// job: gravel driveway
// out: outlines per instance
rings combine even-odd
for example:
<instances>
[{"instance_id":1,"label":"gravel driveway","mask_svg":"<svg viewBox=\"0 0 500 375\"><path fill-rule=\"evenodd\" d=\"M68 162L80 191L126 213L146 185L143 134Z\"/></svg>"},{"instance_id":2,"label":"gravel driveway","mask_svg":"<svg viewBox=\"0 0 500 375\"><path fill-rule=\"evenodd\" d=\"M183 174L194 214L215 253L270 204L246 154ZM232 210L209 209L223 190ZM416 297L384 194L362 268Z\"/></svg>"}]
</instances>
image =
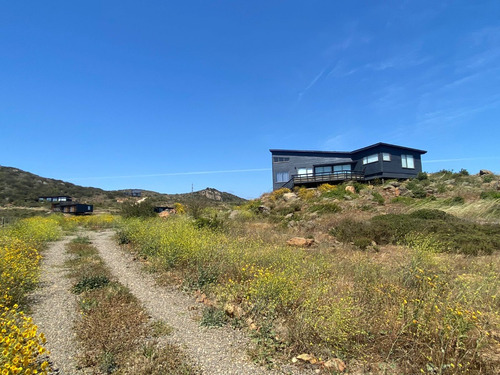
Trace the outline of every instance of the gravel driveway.
<instances>
[{"instance_id":1,"label":"gravel driveway","mask_svg":"<svg viewBox=\"0 0 500 375\"><path fill-rule=\"evenodd\" d=\"M313 371L300 369L293 365L285 366L279 370L269 370L253 364L247 355L248 339L244 332L229 327L215 328L201 327L195 317L196 313L192 308L196 303L194 298L173 288L158 286L152 276L141 270L141 264L133 260L133 255L124 251L113 241L114 231L103 231L86 233L115 277L136 296L152 319L164 321L173 328L173 332L168 338L171 342L180 346L188 355L193 363L203 370L204 374L215 375L294 374L313 374ZM74 331L74 322L77 317L76 298L70 291L71 281L67 278L64 263L69 257L64 246L72 239L68 238L54 243L44 252L41 267L41 285L31 297L33 310L32 316L40 331L45 333L47 340L46 346L50 353L50 360L54 368L54 374L67 375L81 375L85 371L77 369L76 355L79 351Z\"/></svg>"},{"instance_id":2,"label":"gravel driveway","mask_svg":"<svg viewBox=\"0 0 500 375\"><path fill-rule=\"evenodd\" d=\"M93 244L98 249L101 256L119 282L128 287L131 291L140 301L153 319L165 321L175 329L170 338L185 350L195 364L199 365L205 374L236 374L240 375L267 374L303 374L312 372L301 370L292 365L287 369L271 371L253 364L246 354L248 340L243 331L236 330L229 327L215 328L201 327L198 321L194 320L194 313L190 307L196 304L195 299L177 290L156 285L152 276L141 271L141 265L133 260L133 255L122 251L115 243L113 239L114 232L107 231L103 232L95 232L90 235Z\"/></svg>"},{"instance_id":3,"label":"gravel driveway","mask_svg":"<svg viewBox=\"0 0 500 375\"><path fill-rule=\"evenodd\" d=\"M76 356L78 349L74 327L74 322L76 311L76 297L70 292L71 282L67 277L64 264L69 256L66 252L66 245L72 238L68 238L62 241L51 243L42 255L40 286L30 297L32 309L32 317L40 332L44 333L47 339L46 347L50 353L50 360L55 374L66 375L82 374L76 368Z\"/></svg>"}]
</instances>

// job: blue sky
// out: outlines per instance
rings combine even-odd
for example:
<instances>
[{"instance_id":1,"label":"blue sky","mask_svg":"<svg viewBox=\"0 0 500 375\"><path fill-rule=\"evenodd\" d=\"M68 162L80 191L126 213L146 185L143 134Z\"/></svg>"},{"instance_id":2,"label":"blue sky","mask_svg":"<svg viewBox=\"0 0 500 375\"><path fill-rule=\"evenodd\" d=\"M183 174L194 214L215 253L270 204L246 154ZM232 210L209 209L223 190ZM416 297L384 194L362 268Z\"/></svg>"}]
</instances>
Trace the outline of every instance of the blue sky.
<instances>
[{"instance_id":1,"label":"blue sky","mask_svg":"<svg viewBox=\"0 0 500 375\"><path fill-rule=\"evenodd\" d=\"M500 1L211 1L32 1L4 1L0 3L0 165L16 167L43 176L106 189L140 188L167 193L179 193L211 187L251 199L272 189L270 148L348 151L382 141L427 150L422 162L426 171L467 168L473 174L484 168L500 173Z\"/></svg>"}]
</instances>

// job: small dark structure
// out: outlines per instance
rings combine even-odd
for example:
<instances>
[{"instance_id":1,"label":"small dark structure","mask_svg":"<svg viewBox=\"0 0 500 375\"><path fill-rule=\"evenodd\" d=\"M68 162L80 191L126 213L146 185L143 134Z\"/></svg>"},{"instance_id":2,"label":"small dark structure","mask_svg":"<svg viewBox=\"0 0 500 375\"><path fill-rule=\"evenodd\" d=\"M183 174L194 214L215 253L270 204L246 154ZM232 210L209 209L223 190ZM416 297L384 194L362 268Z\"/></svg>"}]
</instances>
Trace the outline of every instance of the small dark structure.
<instances>
[{"instance_id":1,"label":"small dark structure","mask_svg":"<svg viewBox=\"0 0 500 375\"><path fill-rule=\"evenodd\" d=\"M421 160L421 155L427 151L384 143L378 143L373 145L349 152L284 150L280 149L271 149L272 159L273 190L285 187L292 188L297 185L304 186L315 186L325 183L339 183L347 180L362 181L370 181L376 179L404 179L416 177L418 173L422 171Z\"/></svg>"},{"instance_id":2,"label":"small dark structure","mask_svg":"<svg viewBox=\"0 0 500 375\"><path fill-rule=\"evenodd\" d=\"M125 195L133 197L141 197L142 195L142 190L138 189L132 189L125 192Z\"/></svg>"},{"instance_id":3,"label":"small dark structure","mask_svg":"<svg viewBox=\"0 0 500 375\"><path fill-rule=\"evenodd\" d=\"M170 213L175 213L175 209L174 207L166 206L158 206L154 207L154 213L160 213L166 211Z\"/></svg>"},{"instance_id":4,"label":"small dark structure","mask_svg":"<svg viewBox=\"0 0 500 375\"><path fill-rule=\"evenodd\" d=\"M40 196L37 201L40 202L68 202L72 201L72 197L68 196Z\"/></svg>"},{"instance_id":5,"label":"small dark structure","mask_svg":"<svg viewBox=\"0 0 500 375\"><path fill-rule=\"evenodd\" d=\"M52 212L59 212L73 214L77 215L90 214L93 212L93 205L74 202L61 202L57 203L52 203Z\"/></svg>"}]
</instances>

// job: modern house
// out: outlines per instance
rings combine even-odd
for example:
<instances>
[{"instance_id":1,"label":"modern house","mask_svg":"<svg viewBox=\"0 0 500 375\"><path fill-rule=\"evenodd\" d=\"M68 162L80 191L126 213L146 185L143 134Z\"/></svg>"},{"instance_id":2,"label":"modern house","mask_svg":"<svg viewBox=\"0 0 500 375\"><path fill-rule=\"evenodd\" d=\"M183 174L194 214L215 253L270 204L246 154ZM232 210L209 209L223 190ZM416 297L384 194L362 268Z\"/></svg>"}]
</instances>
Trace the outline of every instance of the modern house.
<instances>
[{"instance_id":1,"label":"modern house","mask_svg":"<svg viewBox=\"0 0 500 375\"><path fill-rule=\"evenodd\" d=\"M364 181L370 181L376 179L404 179L416 177L418 173L422 171L421 158L427 151L384 143L379 143L349 152L321 151L311 151L271 149L272 159L273 191L283 187L292 188L296 186L316 186L323 183L339 183L347 180Z\"/></svg>"},{"instance_id":2,"label":"modern house","mask_svg":"<svg viewBox=\"0 0 500 375\"><path fill-rule=\"evenodd\" d=\"M133 197L141 197L142 195L142 190L138 189L131 189L127 191L126 190L125 195Z\"/></svg>"},{"instance_id":3,"label":"modern house","mask_svg":"<svg viewBox=\"0 0 500 375\"><path fill-rule=\"evenodd\" d=\"M57 203L52 203L52 212L59 212L73 214L78 215L87 214L91 214L93 211L93 205L79 203L73 202L61 202Z\"/></svg>"}]
</instances>

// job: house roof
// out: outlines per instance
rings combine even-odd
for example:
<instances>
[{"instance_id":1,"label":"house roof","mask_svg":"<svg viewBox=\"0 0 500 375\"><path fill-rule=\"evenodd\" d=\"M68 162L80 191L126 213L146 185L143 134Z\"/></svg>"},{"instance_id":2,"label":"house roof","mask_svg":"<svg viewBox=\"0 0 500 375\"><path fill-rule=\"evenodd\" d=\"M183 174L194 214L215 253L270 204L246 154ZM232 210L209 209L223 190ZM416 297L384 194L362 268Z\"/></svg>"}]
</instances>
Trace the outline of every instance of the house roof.
<instances>
[{"instance_id":1,"label":"house roof","mask_svg":"<svg viewBox=\"0 0 500 375\"><path fill-rule=\"evenodd\" d=\"M283 153L316 153L328 155L337 154L353 154L373 148L384 146L408 150L422 154L428 153L426 152L428 151L408 147L391 144L381 142L352 151L327 151L305 150L300 150L278 149L270 149L270 153L274 153L278 152Z\"/></svg>"}]
</instances>

